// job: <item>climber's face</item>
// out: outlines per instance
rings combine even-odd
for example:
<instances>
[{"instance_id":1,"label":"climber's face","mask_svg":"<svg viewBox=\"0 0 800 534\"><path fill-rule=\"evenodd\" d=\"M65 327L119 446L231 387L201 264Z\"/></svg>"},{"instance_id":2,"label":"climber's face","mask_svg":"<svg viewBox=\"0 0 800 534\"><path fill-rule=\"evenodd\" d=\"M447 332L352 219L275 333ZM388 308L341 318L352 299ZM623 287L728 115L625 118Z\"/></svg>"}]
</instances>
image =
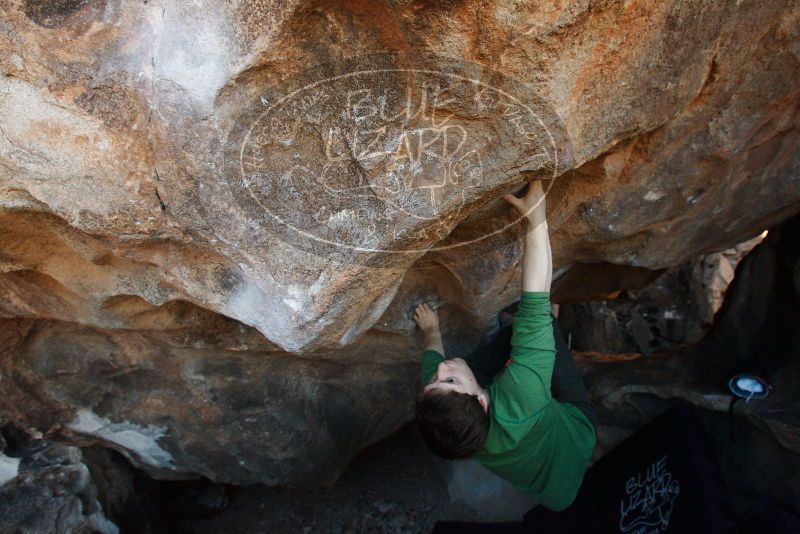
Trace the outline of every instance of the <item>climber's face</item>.
<instances>
[{"instance_id":1,"label":"climber's face","mask_svg":"<svg viewBox=\"0 0 800 534\"><path fill-rule=\"evenodd\" d=\"M486 409L485 401L487 397L484 390L478 383L474 375L466 361L461 358L453 358L442 361L439 365L436 372L429 383L424 387L423 395L433 391L440 392L446 392L453 391L477 396Z\"/></svg>"}]
</instances>

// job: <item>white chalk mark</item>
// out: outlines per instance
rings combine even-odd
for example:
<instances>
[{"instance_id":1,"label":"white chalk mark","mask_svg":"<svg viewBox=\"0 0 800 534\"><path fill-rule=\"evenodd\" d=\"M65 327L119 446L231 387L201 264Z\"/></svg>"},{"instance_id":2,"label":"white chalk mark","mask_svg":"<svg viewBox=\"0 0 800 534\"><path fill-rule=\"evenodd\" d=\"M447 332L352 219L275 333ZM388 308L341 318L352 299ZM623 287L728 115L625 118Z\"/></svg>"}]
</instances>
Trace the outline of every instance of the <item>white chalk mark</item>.
<instances>
[{"instance_id":1,"label":"white chalk mark","mask_svg":"<svg viewBox=\"0 0 800 534\"><path fill-rule=\"evenodd\" d=\"M86 409L79 409L75 419L67 425L72 431L82 434L93 436L118 445L135 456L142 462L154 467L170 469L176 469L171 455L158 444L158 440L166 435L166 427L151 425L143 426L128 422L115 423Z\"/></svg>"}]
</instances>

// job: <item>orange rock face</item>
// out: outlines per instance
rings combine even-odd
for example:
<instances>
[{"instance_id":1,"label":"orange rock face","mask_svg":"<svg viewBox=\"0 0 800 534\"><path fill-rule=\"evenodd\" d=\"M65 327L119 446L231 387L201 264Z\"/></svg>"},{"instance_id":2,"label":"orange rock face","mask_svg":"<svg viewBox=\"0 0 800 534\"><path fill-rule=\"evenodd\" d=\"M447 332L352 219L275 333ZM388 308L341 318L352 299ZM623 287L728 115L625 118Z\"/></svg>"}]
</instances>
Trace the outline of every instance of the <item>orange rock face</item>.
<instances>
[{"instance_id":1,"label":"orange rock face","mask_svg":"<svg viewBox=\"0 0 800 534\"><path fill-rule=\"evenodd\" d=\"M666 2L516 2L429 4L425 2L166 2L0 0L0 310L9 331L37 332L37 344L26 335L6 337L0 389L22 402L36 390L41 408L0 405L32 428L110 444L157 473L199 474L231 482L308 483L330 479L356 449L390 432L410 416L417 345L410 310L423 299L439 306L449 351L470 351L499 309L518 298L521 224L499 198L533 178L546 179L555 268L560 276L579 264L608 263L647 269L663 269L705 252L722 250L784 220L800 209L797 81L800 77L800 7L787 0L748 3ZM299 463L272 476L228 469L254 441L269 445L246 454L273 463L291 446L303 449ZM285 410L275 432L203 385L235 383L239 391L262 391L248 401L266 414ZM330 424L300 414L334 397L353 410ZM624 289L620 276L598 276L597 284L571 282L587 296ZM107 424L131 425L148 439L122 443L98 431ZM88 396L62 385L63 373L101 388ZM381 384L393 393L372 404L356 402ZM318 378L287 388L268 388L312 371ZM158 394L149 392L155 381L129 378L144 369L159 376ZM225 362L195 374L193 361ZM221 429L211 440L197 438L207 428Z\"/></svg>"}]
</instances>

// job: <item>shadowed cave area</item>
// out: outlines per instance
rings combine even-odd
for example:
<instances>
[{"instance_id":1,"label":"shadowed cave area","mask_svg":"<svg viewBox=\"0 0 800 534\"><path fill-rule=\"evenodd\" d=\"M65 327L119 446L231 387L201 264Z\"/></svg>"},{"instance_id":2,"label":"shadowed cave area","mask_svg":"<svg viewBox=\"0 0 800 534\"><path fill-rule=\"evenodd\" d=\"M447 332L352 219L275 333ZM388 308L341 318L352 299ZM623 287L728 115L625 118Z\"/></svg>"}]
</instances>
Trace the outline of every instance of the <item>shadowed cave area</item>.
<instances>
[{"instance_id":1,"label":"shadowed cave area","mask_svg":"<svg viewBox=\"0 0 800 534\"><path fill-rule=\"evenodd\" d=\"M800 388L800 91L800 4L789 0L739 1L349 1L0 0L0 532L626 532L794 532L800 507ZM552 267L550 302L597 416L596 445L574 501L562 512L549 511L473 460L442 461L427 451L415 413L425 338L413 318L417 305L427 302L439 315L443 351L464 358L499 335L520 302L528 234L525 217L502 199L541 179Z\"/></svg>"}]
</instances>

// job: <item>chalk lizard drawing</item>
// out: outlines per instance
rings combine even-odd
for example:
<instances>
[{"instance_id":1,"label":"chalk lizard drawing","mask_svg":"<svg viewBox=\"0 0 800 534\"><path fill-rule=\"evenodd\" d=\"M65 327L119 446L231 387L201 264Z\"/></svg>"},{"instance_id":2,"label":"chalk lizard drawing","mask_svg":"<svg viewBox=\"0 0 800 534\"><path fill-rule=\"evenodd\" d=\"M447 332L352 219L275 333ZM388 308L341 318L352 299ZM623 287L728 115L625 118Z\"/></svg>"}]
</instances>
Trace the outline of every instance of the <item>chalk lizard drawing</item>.
<instances>
[{"instance_id":1,"label":"chalk lizard drawing","mask_svg":"<svg viewBox=\"0 0 800 534\"><path fill-rule=\"evenodd\" d=\"M680 492L679 483L666 468L667 454L650 465L643 471L626 481L626 496L620 502L620 517L619 526L622 533L634 531L638 533L642 531L643 527L657 527L656 532L666 532L675 502Z\"/></svg>"}]
</instances>

